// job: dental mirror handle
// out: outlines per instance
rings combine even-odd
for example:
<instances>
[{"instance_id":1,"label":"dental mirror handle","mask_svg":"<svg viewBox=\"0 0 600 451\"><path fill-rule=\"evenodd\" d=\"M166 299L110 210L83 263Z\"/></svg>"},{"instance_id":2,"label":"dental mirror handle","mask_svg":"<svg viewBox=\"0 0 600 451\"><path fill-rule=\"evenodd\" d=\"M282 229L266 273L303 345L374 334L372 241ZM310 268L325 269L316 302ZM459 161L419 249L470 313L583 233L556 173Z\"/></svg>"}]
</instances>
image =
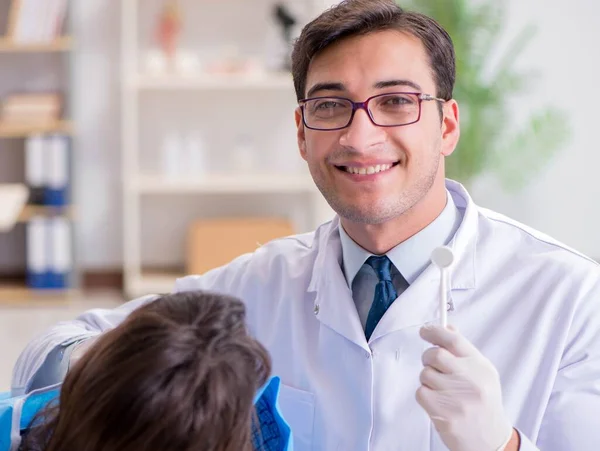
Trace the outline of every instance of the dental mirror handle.
<instances>
[{"instance_id":1,"label":"dental mirror handle","mask_svg":"<svg viewBox=\"0 0 600 451\"><path fill-rule=\"evenodd\" d=\"M448 272L446 268L441 268L440 298L439 296L440 302L439 308L440 310L440 325L445 328L447 327L447 309L448 303L447 299L448 279Z\"/></svg>"},{"instance_id":2,"label":"dental mirror handle","mask_svg":"<svg viewBox=\"0 0 600 451\"><path fill-rule=\"evenodd\" d=\"M448 302L447 298L448 294L448 269L452 264L454 260L454 255L452 249L447 246L442 246L435 249L432 253L431 260L440 270L440 288L439 299L440 321L440 325L447 328L447 310Z\"/></svg>"}]
</instances>

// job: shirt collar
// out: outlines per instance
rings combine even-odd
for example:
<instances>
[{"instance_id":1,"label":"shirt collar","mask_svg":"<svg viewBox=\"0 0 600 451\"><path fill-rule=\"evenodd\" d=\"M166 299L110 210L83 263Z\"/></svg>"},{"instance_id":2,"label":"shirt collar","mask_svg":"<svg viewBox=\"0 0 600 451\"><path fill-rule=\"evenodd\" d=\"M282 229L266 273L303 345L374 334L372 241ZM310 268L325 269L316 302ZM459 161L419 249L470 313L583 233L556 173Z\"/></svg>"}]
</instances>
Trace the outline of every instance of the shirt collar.
<instances>
[{"instance_id":1,"label":"shirt collar","mask_svg":"<svg viewBox=\"0 0 600 451\"><path fill-rule=\"evenodd\" d=\"M457 208L451 195L447 192L447 203L440 215L431 223L419 232L387 252L387 256L409 284L412 284L430 263L430 257L432 252L436 247L448 244L455 234L462 220L462 215ZM350 238L339 221L339 232L341 241L343 269L347 284L351 288L353 280L365 262L372 254L360 246Z\"/></svg>"}]
</instances>

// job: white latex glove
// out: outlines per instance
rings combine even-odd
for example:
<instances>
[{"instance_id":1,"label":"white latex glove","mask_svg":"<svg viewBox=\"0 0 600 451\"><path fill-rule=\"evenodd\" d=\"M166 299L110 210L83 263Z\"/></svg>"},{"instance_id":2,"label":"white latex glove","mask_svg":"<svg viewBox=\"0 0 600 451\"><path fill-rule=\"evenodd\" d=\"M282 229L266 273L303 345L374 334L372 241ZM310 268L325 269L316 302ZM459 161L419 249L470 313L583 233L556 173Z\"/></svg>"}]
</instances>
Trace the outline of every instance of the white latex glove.
<instances>
[{"instance_id":1,"label":"white latex glove","mask_svg":"<svg viewBox=\"0 0 600 451\"><path fill-rule=\"evenodd\" d=\"M427 325L421 329L420 334L423 339L435 346L425 351L422 358L424 366L420 376L421 386L417 392L417 400L430 417L443 442L452 451L500 451L504 449L512 437L513 428L507 419L504 412L499 374L493 364L485 357L463 336L451 326L447 329L437 325Z\"/></svg>"}]
</instances>

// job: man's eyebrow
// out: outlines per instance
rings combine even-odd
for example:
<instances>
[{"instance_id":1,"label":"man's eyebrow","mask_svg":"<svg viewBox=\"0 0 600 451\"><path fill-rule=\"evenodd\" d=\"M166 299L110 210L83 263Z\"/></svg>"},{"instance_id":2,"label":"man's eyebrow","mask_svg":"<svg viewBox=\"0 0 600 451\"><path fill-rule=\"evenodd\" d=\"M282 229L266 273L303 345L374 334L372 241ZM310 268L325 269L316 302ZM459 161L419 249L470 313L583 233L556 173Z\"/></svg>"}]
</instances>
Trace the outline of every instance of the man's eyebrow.
<instances>
[{"instance_id":1,"label":"man's eyebrow","mask_svg":"<svg viewBox=\"0 0 600 451\"><path fill-rule=\"evenodd\" d=\"M381 81L374 84L374 89L382 89L391 87L402 86L409 86L419 92L423 91L422 90L421 86L414 82L409 80L397 79L395 80L391 80Z\"/></svg>"},{"instance_id":2,"label":"man's eyebrow","mask_svg":"<svg viewBox=\"0 0 600 451\"><path fill-rule=\"evenodd\" d=\"M322 90L335 91L344 91L346 90L345 86L341 83L337 82L326 82L322 83L318 83L313 86L307 93L306 98L310 98L317 92Z\"/></svg>"},{"instance_id":3,"label":"man's eyebrow","mask_svg":"<svg viewBox=\"0 0 600 451\"><path fill-rule=\"evenodd\" d=\"M324 82L322 83L318 83L311 87L307 93L306 98L311 98L316 92L325 90L330 91L337 91L342 92L347 90L343 83L335 82ZM394 80L388 80L377 82L372 86L376 89L381 89L399 86L408 86L420 92L422 91L422 88L416 83L410 80L396 79Z\"/></svg>"}]
</instances>

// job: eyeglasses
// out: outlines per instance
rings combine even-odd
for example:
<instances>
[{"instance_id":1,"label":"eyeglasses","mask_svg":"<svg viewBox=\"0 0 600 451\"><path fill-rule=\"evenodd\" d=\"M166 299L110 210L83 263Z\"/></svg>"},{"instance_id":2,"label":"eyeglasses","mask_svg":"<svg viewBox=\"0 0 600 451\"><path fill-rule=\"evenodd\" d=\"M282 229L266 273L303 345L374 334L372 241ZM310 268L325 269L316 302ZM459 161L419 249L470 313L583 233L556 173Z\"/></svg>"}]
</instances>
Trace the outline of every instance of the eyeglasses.
<instances>
[{"instance_id":1,"label":"eyeglasses","mask_svg":"<svg viewBox=\"0 0 600 451\"><path fill-rule=\"evenodd\" d=\"M327 131L339 130L347 127L351 124L356 111L363 108L374 125L384 127L394 127L408 125L418 122L421 116L421 102L426 101L436 101L445 104L445 100L427 94L408 92L395 92L373 96L362 102L354 102L350 99L339 97L318 97L300 100L300 105L304 124L308 129Z\"/></svg>"}]
</instances>

